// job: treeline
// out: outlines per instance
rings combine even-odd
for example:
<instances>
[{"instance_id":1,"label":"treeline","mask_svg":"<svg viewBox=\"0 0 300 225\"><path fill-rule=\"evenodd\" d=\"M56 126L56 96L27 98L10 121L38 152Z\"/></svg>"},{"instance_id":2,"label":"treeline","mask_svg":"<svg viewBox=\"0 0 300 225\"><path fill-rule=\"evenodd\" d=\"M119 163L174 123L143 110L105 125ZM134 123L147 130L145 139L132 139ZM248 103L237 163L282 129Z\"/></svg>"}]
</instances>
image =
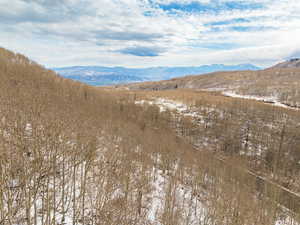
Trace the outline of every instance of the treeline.
<instances>
[{"instance_id":1,"label":"treeline","mask_svg":"<svg viewBox=\"0 0 300 225\"><path fill-rule=\"evenodd\" d=\"M61 78L51 71L45 69L21 55L15 54L4 49L0 49L0 220L0 224L54 225L59 224L133 224L164 224L168 225L185 224L214 225L226 224L235 225L252 225L257 224L272 225L279 222L289 225L296 224L293 219L294 215L278 206L274 199L265 197L256 191L256 184L234 167L230 167L217 163L211 154L197 151L189 144L179 137L169 126L174 121L169 112L161 113L156 106L139 107L134 104L134 95L127 93L99 89ZM233 160L231 164L239 164L240 160ZM184 132L189 132L186 126L182 126Z\"/></svg>"}]
</instances>

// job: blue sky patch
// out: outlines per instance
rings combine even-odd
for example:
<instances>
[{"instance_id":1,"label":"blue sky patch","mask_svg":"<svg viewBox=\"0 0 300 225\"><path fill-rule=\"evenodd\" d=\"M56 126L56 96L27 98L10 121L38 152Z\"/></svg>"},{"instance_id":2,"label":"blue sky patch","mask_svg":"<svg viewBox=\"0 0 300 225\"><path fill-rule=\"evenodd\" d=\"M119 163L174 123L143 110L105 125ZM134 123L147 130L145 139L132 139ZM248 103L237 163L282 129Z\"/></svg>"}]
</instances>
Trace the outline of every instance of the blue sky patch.
<instances>
[{"instance_id":1,"label":"blue sky patch","mask_svg":"<svg viewBox=\"0 0 300 225\"><path fill-rule=\"evenodd\" d=\"M262 27L258 26L254 27L256 26L233 26L228 29L239 32L248 32L253 31L251 32L258 31L263 31L275 29L276 28L264 26Z\"/></svg>"},{"instance_id":2,"label":"blue sky patch","mask_svg":"<svg viewBox=\"0 0 300 225\"><path fill-rule=\"evenodd\" d=\"M154 57L158 56L163 52L162 49L146 47L138 46L134 47L130 47L119 50L118 52L123 54L130 55L138 56L143 57Z\"/></svg>"},{"instance_id":3,"label":"blue sky patch","mask_svg":"<svg viewBox=\"0 0 300 225\"><path fill-rule=\"evenodd\" d=\"M260 3L252 3L237 1L224 2L220 2L216 0L215 0L208 3L202 3L194 1L195 2L185 3L180 3L174 2L167 4L157 4L157 8L158 7L165 11L169 13L174 13L179 11L191 13L196 13L194 12L203 13L219 13L223 11L234 10L251 10L264 8L264 5Z\"/></svg>"},{"instance_id":4,"label":"blue sky patch","mask_svg":"<svg viewBox=\"0 0 300 225\"><path fill-rule=\"evenodd\" d=\"M207 26L219 26L231 24L238 23L245 23L250 22L250 20L243 18L235 18L237 19L226 20L214 22L208 23L204 25Z\"/></svg>"},{"instance_id":5,"label":"blue sky patch","mask_svg":"<svg viewBox=\"0 0 300 225\"><path fill-rule=\"evenodd\" d=\"M152 11L145 11L144 10L143 15L147 17L151 17L155 16L155 13Z\"/></svg>"}]
</instances>

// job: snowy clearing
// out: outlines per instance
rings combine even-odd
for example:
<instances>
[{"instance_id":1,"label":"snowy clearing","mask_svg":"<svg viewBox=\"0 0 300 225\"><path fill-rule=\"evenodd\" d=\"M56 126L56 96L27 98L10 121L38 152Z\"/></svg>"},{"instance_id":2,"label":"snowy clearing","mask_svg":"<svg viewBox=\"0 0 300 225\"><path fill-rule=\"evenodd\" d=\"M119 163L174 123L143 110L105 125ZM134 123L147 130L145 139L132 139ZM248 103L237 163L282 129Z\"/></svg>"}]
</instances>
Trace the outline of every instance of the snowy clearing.
<instances>
[{"instance_id":1,"label":"snowy clearing","mask_svg":"<svg viewBox=\"0 0 300 225\"><path fill-rule=\"evenodd\" d=\"M175 111L176 111L182 115L185 116L189 116L197 118L198 118L202 117L189 106L188 105L181 102L176 101L168 99L162 98L154 98L156 99L146 101L146 100L135 101L135 104L142 105L146 103L146 104L153 105L153 104L158 106L160 110L160 112L164 112L168 110Z\"/></svg>"},{"instance_id":2,"label":"snowy clearing","mask_svg":"<svg viewBox=\"0 0 300 225\"><path fill-rule=\"evenodd\" d=\"M273 106L285 108L295 110L299 110L299 108L292 107L282 103L278 101L279 100L275 97L262 97L250 95L241 95L234 92L228 91L224 91L226 92L222 92L223 95L229 97L238 98L254 100L263 102L267 104L273 105Z\"/></svg>"}]
</instances>

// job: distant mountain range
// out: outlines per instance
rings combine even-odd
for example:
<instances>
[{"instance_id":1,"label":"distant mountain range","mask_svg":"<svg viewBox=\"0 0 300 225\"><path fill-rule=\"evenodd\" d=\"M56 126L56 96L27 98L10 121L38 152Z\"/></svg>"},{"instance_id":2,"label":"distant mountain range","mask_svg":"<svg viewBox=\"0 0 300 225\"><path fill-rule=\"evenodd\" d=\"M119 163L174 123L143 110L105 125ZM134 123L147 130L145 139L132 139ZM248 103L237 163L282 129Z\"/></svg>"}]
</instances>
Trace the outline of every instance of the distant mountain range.
<instances>
[{"instance_id":1,"label":"distant mountain range","mask_svg":"<svg viewBox=\"0 0 300 225\"><path fill-rule=\"evenodd\" d=\"M218 64L214 64L210 65L205 65L197 67L161 67L139 68L112 67L90 66L79 66L56 68L51 68L59 74L64 77L83 82L88 84L97 86L112 85L131 83L136 82L165 80L183 76L188 75L198 75L212 72L221 71L253 70L259 70L260 68L251 64L228 65Z\"/></svg>"}]
</instances>

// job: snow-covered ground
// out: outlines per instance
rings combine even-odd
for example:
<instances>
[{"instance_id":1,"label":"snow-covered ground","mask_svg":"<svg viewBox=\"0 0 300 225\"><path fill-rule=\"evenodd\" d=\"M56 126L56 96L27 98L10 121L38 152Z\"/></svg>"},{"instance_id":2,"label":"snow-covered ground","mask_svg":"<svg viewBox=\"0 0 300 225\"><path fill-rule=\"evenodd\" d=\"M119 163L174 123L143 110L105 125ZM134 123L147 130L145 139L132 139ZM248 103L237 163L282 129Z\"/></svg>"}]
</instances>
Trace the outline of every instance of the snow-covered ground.
<instances>
[{"instance_id":1,"label":"snow-covered ground","mask_svg":"<svg viewBox=\"0 0 300 225\"><path fill-rule=\"evenodd\" d=\"M153 104L158 106L160 110L160 112L164 112L168 110L177 112L184 116L190 116L195 118L197 117L198 118L202 117L196 112L191 107L184 103L172 100L163 98L154 98L156 99L148 100L144 100L136 101L135 104L137 104L142 105L146 103L147 104L153 105Z\"/></svg>"},{"instance_id":2,"label":"snow-covered ground","mask_svg":"<svg viewBox=\"0 0 300 225\"><path fill-rule=\"evenodd\" d=\"M197 196L193 194L193 190L187 185L180 183L175 184L171 182L171 177L162 171L161 169L153 168L152 177L152 191L150 195L151 199L151 204L148 213L147 213L149 221L154 225L162 225L159 218L163 217L164 209L170 200L170 196L167 196L167 193L171 193L172 203L174 208L177 212L181 214L181 218L190 225L202 224L207 216L207 210L205 206L201 202ZM176 168L173 169L176 170Z\"/></svg>"},{"instance_id":3,"label":"snow-covered ground","mask_svg":"<svg viewBox=\"0 0 300 225\"><path fill-rule=\"evenodd\" d=\"M273 105L274 106L286 108L296 110L300 110L297 108L291 107L284 104L280 102L279 102L277 97L263 97L251 95L241 95L231 91L225 91L221 93L224 94L222 95L229 97L238 98L254 100L263 102L269 104Z\"/></svg>"},{"instance_id":4,"label":"snow-covered ground","mask_svg":"<svg viewBox=\"0 0 300 225\"><path fill-rule=\"evenodd\" d=\"M183 116L189 116L199 120L200 117L203 124L204 122L203 117L195 110L191 107L184 103L168 99L162 98L155 98L151 100L144 100L136 101L135 104L142 105L144 104L157 105L162 113L167 110L175 111ZM164 193L163 191L167 178L164 177L161 172L158 171L156 177L155 181L153 182L154 192L152 206L149 213L149 217L150 221L155 221L155 216L159 209L159 205L161 205L163 201L162 201ZM295 108L289 107L277 101L276 98L264 98L256 96L244 95L239 95L232 92L222 92L226 96L238 98L251 99L268 103L278 107L290 108L295 110ZM288 224L293 225L300 225L294 219L289 216L283 216L277 220L274 225L284 225ZM195 221L200 218L204 218L206 213L205 214L206 209L200 202L200 206L196 209L196 214L199 213ZM185 195L190 196L187 198L192 198L191 193L187 188L182 185L181 192L177 193L181 198L185 199ZM190 224L192 224L193 218L191 218ZM198 203L192 203L197 204Z\"/></svg>"}]
</instances>

